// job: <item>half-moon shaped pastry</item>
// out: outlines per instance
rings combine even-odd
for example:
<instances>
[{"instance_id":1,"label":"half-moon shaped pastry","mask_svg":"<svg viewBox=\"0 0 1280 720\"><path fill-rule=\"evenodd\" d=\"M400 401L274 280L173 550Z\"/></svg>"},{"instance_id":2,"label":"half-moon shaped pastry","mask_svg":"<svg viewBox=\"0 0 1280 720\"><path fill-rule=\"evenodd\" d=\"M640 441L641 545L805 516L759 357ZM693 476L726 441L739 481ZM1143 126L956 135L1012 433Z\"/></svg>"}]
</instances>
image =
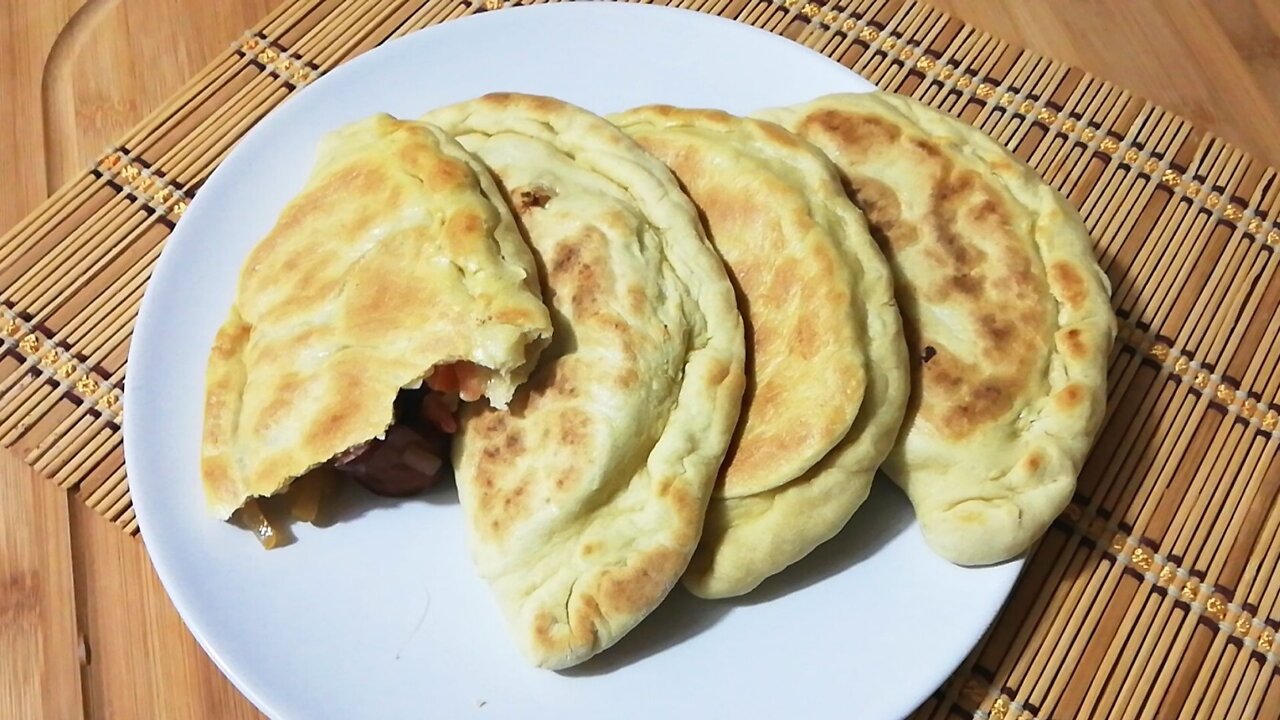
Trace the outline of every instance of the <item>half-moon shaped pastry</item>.
<instances>
[{"instance_id":1,"label":"half-moon shaped pastry","mask_svg":"<svg viewBox=\"0 0 1280 720\"><path fill-rule=\"evenodd\" d=\"M1108 283L1093 254L1092 243L1077 213L1036 173L981 131L908 98L878 92L823 97L804 105L761 113L821 147L838 166L858 205L863 209L893 269L911 353L913 396L902 433L884 468L906 491L917 512L927 541L941 556L960 564L987 564L1015 557L1038 539L1067 504L1104 413L1107 361L1115 332Z\"/></svg>"},{"instance_id":2,"label":"half-moon shaped pastry","mask_svg":"<svg viewBox=\"0 0 1280 720\"><path fill-rule=\"evenodd\" d=\"M535 664L549 668L567 668L610 646L648 615L667 595L683 573L701 534L706 506L738 415L743 387L743 328L726 270L705 237L696 212L667 168L608 122L580 108L549 98L501 93L462 103L426 115L483 160L505 186L544 272L545 292L556 334L531 379L515 396L509 413L473 407L464 412L454 448L455 473L477 568L493 589L519 643Z\"/></svg>"},{"instance_id":3,"label":"half-moon shaped pastry","mask_svg":"<svg viewBox=\"0 0 1280 720\"><path fill-rule=\"evenodd\" d=\"M701 212L711 238L734 278L749 340L747 389L737 434L710 505L704 537L683 581L696 595L722 597L742 594L801 558L842 529L867 496L876 470L893 444L903 415L908 387L905 347L888 268L861 215L845 194L835 169L818 149L775 124L712 111L655 106L635 109L610 118L648 150L669 165Z\"/></svg>"},{"instance_id":4,"label":"half-moon shaped pastry","mask_svg":"<svg viewBox=\"0 0 1280 720\"><path fill-rule=\"evenodd\" d=\"M418 424L416 407L394 427L396 396L426 382L473 401L481 396L504 407L552 334L532 256L489 172L457 143L433 126L377 115L326 136L308 183L246 259L228 320L219 331L208 363L202 471L208 507L218 518L227 518L249 498L277 494L309 470L331 463L344 464L375 489L403 490L406 475L438 471L443 448L403 427Z\"/></svg>"}]
</instances>

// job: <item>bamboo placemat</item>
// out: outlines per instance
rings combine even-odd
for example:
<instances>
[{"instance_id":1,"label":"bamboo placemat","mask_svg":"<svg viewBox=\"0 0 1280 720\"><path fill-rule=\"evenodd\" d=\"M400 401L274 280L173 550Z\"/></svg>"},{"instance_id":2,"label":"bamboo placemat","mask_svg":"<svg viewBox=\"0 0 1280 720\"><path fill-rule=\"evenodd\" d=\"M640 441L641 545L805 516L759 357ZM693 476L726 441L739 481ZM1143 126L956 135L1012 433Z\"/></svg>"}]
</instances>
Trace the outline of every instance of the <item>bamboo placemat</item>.
<instances>
[{"instance_id":1,"label":"bamboo placemat","mask_svg":"<svg viewBox=\"0 0 1280 720\"><path fill-rule=\"evenodd\" d=\"M1071 505L1037 549L1005 612L977 651L917 714L920 718L1280 717L1277 631L1280 627L1280 465L1275 460L1280 421L1280 283L1276 279L1280 202L1277 173L1179 117L1085 73L1010 46L923 4L906 0L867 0L818 4L796 0L681 0L672 4L729 17L791 38L842 62L885 89L913 96L987 131L1027 161L1081 210L1112 283L1121 332L1111 359L1108 420ZM498 0L292 0L250 30L167 103L0 240L0 444L19 447L28 462L128 532L136 532L121 451L122 389L131 327L152 265L192 195L239 137L273 107L332 67L384 41L445 20L502 7Z\"/></svg>"}]
</instances>

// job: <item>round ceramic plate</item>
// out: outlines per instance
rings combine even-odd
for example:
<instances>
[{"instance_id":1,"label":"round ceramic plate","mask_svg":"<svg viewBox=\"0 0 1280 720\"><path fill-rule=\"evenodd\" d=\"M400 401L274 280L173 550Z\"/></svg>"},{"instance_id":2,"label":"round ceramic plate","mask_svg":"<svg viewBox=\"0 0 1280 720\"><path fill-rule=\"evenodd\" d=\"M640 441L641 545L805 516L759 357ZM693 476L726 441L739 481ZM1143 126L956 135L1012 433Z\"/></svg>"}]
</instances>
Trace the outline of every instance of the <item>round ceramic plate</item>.
<instances>
[{"instance_id":1,"label":"round ceramic plate","mask_svg":"<svg viewBox=\"0 0 1280 720\"><path fill-rule=\"evenodd\" d=\"M214 661L261 710L280 718L645 718L677 716L887 718L904 716L945 680L992 621L1020 570L1020 563L967 571L940 560L926 548L903 495L882 479L845 531L806 559L741 600L698 602L679 588L656 612L613 648L574 670L557 674L528 666L509 637L497 606L471 566L456 495L450 487L405 501L380 501L351 489L331 527L298 527L296 544L266 553L250 533L209 517L203 508L198 469L205 362L214 334L230 306L241 262L306 178L321 134L378 111L412 118L433 107L500 90L550 94L602 113L654 102L746 112L837 91L870 91L872 86L843 67L791 41L723 19L682 11L634 5L566 4L507 10L454 21L392 42L334 70L263 119L209 178L167 245L148 288L130 354L125 438L131 490L146 547L177 609Z\"/></svg>"}]
</instances>

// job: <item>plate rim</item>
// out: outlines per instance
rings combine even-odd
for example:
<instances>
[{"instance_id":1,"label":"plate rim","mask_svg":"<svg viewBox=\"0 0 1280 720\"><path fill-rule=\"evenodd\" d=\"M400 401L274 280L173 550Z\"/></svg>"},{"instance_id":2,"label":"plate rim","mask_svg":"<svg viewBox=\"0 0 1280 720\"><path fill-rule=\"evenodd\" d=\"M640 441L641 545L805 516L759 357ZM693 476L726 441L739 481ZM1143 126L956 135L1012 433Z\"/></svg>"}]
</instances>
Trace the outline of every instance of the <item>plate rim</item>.
<instances>
[{"instance_id":1,"label":"plate rim","mask_svg":"<svg viewBox=\"0 0 1280 720\"><path fill-rule=\"evenodd\" d=\"M609 15L630 13L661 14L684 18L680 22L704 22L753 36L753 41L772 44L778 51L805 56L808 61L820 60L836 65L870 86L869 81L832 59L784 36L725 17L683 8L602 0L579 0L482 12L433 25L385 42L338 65L270 110L243 134L201 185L224 184L221 178L242 163L247 139L274 132L273 128L287 122L288 113L281 114L278 109L348 76L356 77L390 47L419 42L441 31L457 32L460 27L483 23L497 15ZM158 520L164 513L154 514L147 486L160 480L145 480L136 484L130 481L130 491L141 540L164 590L185 626L217 668L257 709L272 718L288 717L268 695L268 690L236 669L220 649L222 643L209 635L209 626L191 619L200 614L194 611L192 594L177 582L176 555L162 546L154 549L147 541L148 526L165 535ZM164 309L157 309L156 279L180 274L172 247L199 231L186 230L180 221L167 239L154 267L140 304L126 364L132 371L124 384L123 403L127 408L149 383L147 375L156 341L153 337ZM965 653L971 652L999 616L1025 566L1026 554L1005 564L1012 570L999 578L1006 580L999 602L984 623L975 623ZM125 413L121 429L126 469L135 460L147 454L131 429L141 422L138 412ZM912 701L904 714L924 701L959 668L964 659L963 653L937 677L930 674L931 687L902 694ZM196 192L183 219L208 213Z\"/></svg>"}]
</instances>

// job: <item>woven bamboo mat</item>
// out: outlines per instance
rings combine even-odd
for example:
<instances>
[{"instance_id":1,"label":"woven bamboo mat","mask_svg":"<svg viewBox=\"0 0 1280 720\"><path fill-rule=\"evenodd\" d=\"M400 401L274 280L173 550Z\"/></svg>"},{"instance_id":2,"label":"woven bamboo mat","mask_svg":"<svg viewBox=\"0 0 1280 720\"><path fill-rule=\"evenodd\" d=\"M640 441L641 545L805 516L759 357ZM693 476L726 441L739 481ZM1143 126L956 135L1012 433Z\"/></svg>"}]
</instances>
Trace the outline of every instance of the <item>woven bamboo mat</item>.
<instances>
[{"instance_id":1,"label":"woven bamboo mat","mask_svg":"<svg viewBox=\"0 0 1280 720\"><path fill-rule=\"evenodd\" d=\"M1280 201L1277 173L1182 119L1080 71L1011 46L911 0L863 0L822 5L795 0L683 0L674 4L733 18L787 36L842 62L887 90L909 94L982 128L1030 163L1081 210L1112 283L1121 332L1111 360L1109 418L1071 505L1036 551L1001 620L951 680L917 712L920 718L1280 717L1277 631L1280 627L1280 464L1275 461L1280 421L1280 282L1276 278ZM136 532L121 451L122 389L131 327L151 266L193 194L240 136L272 108L330 68L389 39L445 20L502 7L498 0L292 0L249 31L167 103L0 240L0 444L18 447L32 465L128 532Z\"/></svg>"}]
</instances>

